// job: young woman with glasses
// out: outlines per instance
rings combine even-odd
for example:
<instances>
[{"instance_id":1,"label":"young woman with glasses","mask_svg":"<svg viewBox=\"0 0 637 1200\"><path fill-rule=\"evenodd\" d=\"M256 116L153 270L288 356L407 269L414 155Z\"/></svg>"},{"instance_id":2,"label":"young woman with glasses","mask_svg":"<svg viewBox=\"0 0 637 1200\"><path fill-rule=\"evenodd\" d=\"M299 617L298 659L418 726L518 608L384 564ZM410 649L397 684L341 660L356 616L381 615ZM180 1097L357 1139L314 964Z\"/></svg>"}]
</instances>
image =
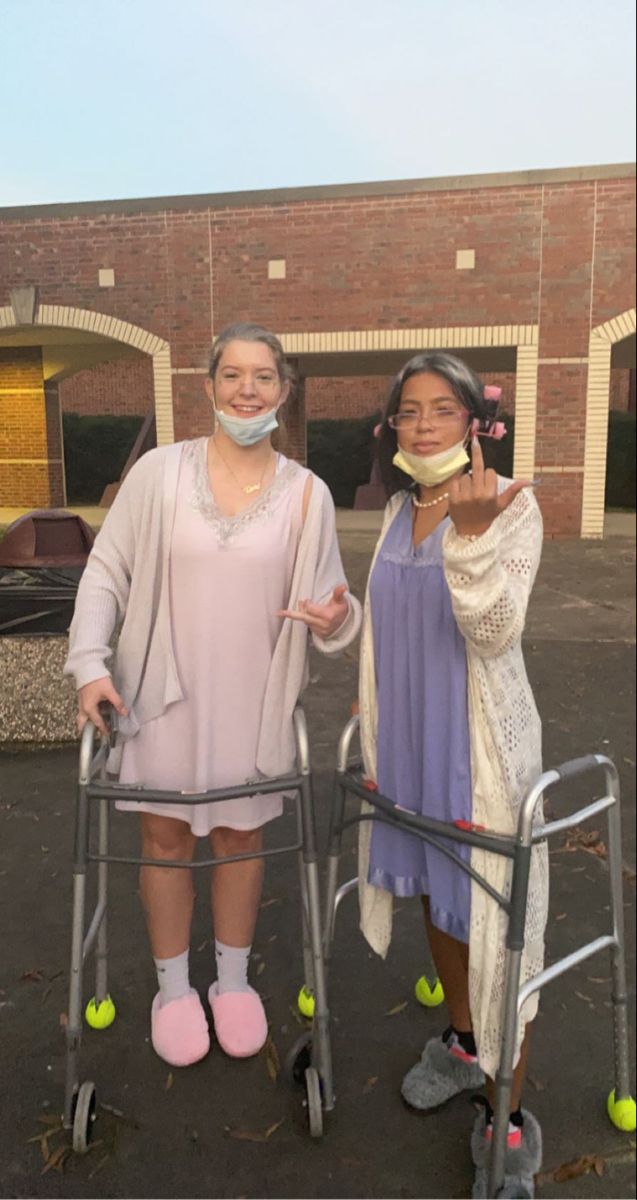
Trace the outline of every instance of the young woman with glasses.
<instances>
[{"instance_id":1,"label":"young woman with glasses","mask_svg":"<svg viewBox=\"0 0 637 1200\"><path fill-rule=\"evenodd\" d=\"M510 482L485 467L477 432L490 432L486 391L477 375L460 360L443 352L412 357L394 381L379 435L380 468L389 498L370 574L364 613L359 694L363 756L366 772L382 792L404 808L447 822L465 822L509 835L515 830L517 805L541 769L541 729L522 658L521 641L527 604L541 555L542 521L531 487L524 481ZM494 1077L498 1065L506 919L492 899L434 847L388 825L366 822L361 825L360 862L362 928L374 950L385 955L391 937L391 896L421 896L428 939L449 1009L449 1029L427 1043L420 1061L406 1074L401 1091L408 1105L431 1111L457 1093ZM522 1012L518 1033L518 1057L509 1130L507 1173L527 1188L539 1166L540 1136L536 1119L519 1109L527 1046L525 1027L537 1008L533 998ZM541 970L547 899L547 863L544 851L537 849L532 868L523 979ZM493 1113L487 1098L473 1135L477 1195L486 1194L486 1154ZM507 860L452 844L500 892L506 885Z\"/></svg>"}]
</instances>

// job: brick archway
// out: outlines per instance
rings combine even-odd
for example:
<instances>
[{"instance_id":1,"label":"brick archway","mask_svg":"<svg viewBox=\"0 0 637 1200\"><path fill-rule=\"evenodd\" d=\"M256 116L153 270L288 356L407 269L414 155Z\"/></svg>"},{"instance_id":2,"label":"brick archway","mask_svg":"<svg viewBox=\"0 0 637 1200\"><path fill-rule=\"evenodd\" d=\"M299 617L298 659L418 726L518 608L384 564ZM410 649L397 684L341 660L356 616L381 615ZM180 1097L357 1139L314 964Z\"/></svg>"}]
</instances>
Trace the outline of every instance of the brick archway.
<instances>
[{"instance_id":1,"label":"brick archway","mask_svg":"<svg viewBox=\"0 0 637 1200\"><path fill-rule=\"evenodd\" d=\"M581 537L602 538L604 530L604 499L605 495L611 360L613 346L635 334L637 326L636 309L631 308L591 330L589 344L589 359L586 404L586 422Z\"/></svg>"},{"instance_id":2,"label":"brick archway","mask_svg":"<svg viewBox=\"0 0 637 1200\"><path fill-rule=\"evenodd\" d=\"M34 450L25 449L18 414L10 421L9 444L5 465L3 492L4 502L39 506L56 505L66 502L60 409L56 385L53 381L79 370L77 354L82 351L108 359L108 345L120 347L119 354L134 352L151 357L157 442L160 446L174 441L173 395L170 345L167 341L147 330L107 314L75 307L38 303L37 287L29 286L11 291L11 304L0 307L0 350L5 345L4 353L9 355L11 346L54 348L59 345L62 356L60 370L47 376L40 366L40 381L26 387L36 417ZM11 394L4 400L10 405L13 388L17 388L16 400L24 389L17 382L5 390ZM65 340L70 343L73 338L73 357L64 359ZM35 457L24 457L25 453L35 453Z\"/></svg>"},{"instance_id":3,"label":"brick archway","mask_svg":"<svg viewBox=\"0 0 637 1200\"><path fill-rule=\"evenodd\" d=\"M158 445L174 441L171 357L169 342L142 328L104 313L68 306L41 304L35 309L32 327L42 326L82 331L123 343L152 357ZM12 305L0 307L0 332L18 326L20 322Z\"/></svg>"}]
</instances>

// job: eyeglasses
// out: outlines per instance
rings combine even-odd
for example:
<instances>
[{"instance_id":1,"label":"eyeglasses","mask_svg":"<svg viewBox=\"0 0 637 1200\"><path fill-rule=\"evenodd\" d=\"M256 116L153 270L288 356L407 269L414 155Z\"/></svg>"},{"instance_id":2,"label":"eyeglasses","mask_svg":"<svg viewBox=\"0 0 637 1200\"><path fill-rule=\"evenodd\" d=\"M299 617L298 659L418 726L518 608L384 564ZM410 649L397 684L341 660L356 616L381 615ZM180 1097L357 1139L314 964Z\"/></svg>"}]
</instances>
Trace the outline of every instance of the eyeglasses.
<instances>
[{"instance_id":1,"label":"eyeglasses","mask_svg":"<svg viewBox=\"0 0 637 1200\"><path fill-rule=\"evenodd\" d=\"M389 427L395 430L414 428L423 420L427 421L433 427L441 427L448 426L453 422L464 418L466 414L455 408L443 408L427 414L417 411L409 411L399 412L387 418L387 423Z\"/></svg>"}]
</instances>

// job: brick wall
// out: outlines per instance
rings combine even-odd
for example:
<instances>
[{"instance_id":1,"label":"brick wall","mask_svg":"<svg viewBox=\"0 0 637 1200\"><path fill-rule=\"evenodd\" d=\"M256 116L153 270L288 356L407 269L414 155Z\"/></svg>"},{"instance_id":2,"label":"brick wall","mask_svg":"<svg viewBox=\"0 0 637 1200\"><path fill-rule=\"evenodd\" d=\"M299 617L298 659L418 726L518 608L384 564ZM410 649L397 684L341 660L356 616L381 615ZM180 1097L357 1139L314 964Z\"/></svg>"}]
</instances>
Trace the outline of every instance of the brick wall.
<instances>
[{"instance_id":1,"label":"brick wall","mask_svg":"<svg viewBox=\"0 0 637 1200\"><path fill-rule=\"evenodd\" d=\"M387 401L393 377L389 376L361 376L353 377L308 378L306 384L307 419L336 419L364 417L383 410ZM481 377L485 385L492 384L500 386L503 392L501 406L506 412L513 413L515 409L515 373L484 372Z\"/></svg>"},{"instance_id":2,"label":"brick wall","mask_svg":"<svg viewBox=\"0 0 637 1200\"><path fill-rule=\"evenodd\" d=\"M524 181L446 190L406 190L402 193L350 196L336 190L323 195L259 202L257 196L222 205L214 199L166 205L162 211L127 211L82 204L62 213L57 208L0 212L0 305L7 303L12 285L38 283L40 301L105 312L168 340L175 371L204 367L212 330L236 319L253 319L282 332L540 323L540 359L587 357L590 328L634 305L634 178L569 178L539 183ZM537 425L539 466L581 468L587 373L568 364L541 365ZM382 379L308 381L307 413L335 415L351 403L356 412L374 408ZM209 427L201 376L174 374L175 436L193 436ZM538 492L551 530L575 530L582 482L571 472L553 480ZM62 404L101 403L94 381L78 379L62 387ZM104 369L104 402L137 404L112 383L121 368ZM456 251L474 249L475 270L456 270ZM286 278L268 279L268 260L286 259ZM115 287L99 287L98 271L106 266L115 272Z\"/></svg>"},{"instance_id":3,"label":"brick wall","mask_svg":"<svg viewBox=\"0 0 637 1200\"><path fill-rule=\"evenodd\" d=\"M46 401L42 365L42 355L39 347L0 349L0 505L42 507L62 502L60 462L51 465L49 460L56 452L59 459L59 438L55 443L55 417ZM52 451L49 447L49 435L53 438Z\"/></svg>"},{"instance_id":4,"label":"brick wall","mask_svg":"<svg viewBox=\"0 0 637 1200\"><path fill-rule=\"evenodd\" d=\"M152 361L150 355L141 355L137 358L118 360L101 364L89 370L82 371L61 381L59 385L62 412L73 412L83 415L120 415L145 416L154 404Z\"/></svg>"}]
</instances>

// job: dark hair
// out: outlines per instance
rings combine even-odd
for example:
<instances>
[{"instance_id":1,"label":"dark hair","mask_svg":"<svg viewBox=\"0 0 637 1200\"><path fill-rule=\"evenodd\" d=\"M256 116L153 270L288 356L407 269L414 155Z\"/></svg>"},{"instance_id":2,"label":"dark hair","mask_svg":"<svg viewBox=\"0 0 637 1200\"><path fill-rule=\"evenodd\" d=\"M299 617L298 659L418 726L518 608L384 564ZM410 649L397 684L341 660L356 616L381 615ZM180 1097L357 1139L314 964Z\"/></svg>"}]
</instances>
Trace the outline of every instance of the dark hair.
<instances>
[{"instance_id":1,"label":"dark hair","mask_svg":"<svg viewBox=\"0 0 637 1200\"><path fill-rule=\"evenodd\" d=\"M209 374L213 382L224 350L228 344L234 341L259 342L267 346L274 357L278 375L281 383L288 383L290 387L289 400L295 396L296 376L291 364L287 360L281 342L275 334L256 323L248 322L235 322L225 327L216 337L209 354ZM275 449L282 450L287 442L287 431L283 414L280 409L277 418L280 426L273 435L272 442Z\"/></svg>"},{"instance_id":2,"label":"dark hair","mask_svg":"<svg viewBox=\"0 0 637 1200\"><path fill-rule=\"evenodd\" d=\"M479 376L462 360L446 352L436 351L422 353L413 357L406 363L393 380L383 417L378 442L377 452L381 477L388 497L399 491L413 487L413 479L393 465L393 458L398 448L397 432L388 425L388 419L398 411L403 387L410 377L420 374L437 374L448 383L457 398L473 419L485 417L484 388Z\"/></svg>"}]
</instances>

